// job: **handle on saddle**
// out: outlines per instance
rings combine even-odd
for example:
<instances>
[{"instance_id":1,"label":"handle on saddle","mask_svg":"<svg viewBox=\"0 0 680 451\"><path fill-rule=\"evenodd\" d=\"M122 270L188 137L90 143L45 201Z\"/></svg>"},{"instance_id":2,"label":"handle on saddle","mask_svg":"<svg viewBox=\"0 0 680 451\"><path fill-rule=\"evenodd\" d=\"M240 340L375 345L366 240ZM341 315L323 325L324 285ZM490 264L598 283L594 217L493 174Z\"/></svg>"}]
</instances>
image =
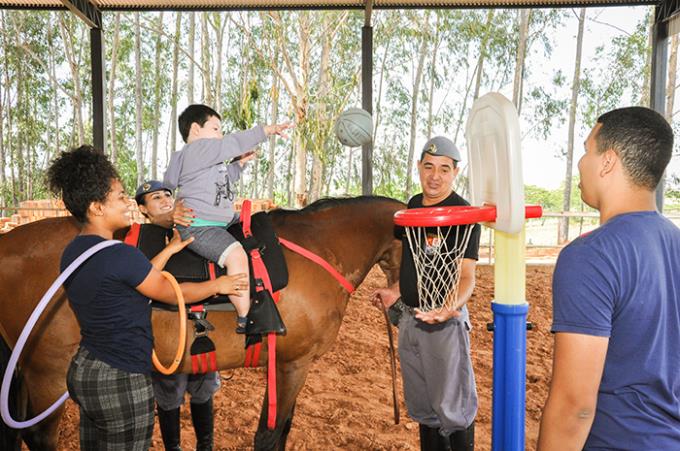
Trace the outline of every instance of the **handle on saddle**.
<instances>
[{"instance_id":1,"label":"handle on saddle","mask_svg":"<svg viewBox=\"0 0 680 451\"><path fill-rule=\"evenodd\" d=\"M173 287L177 297L179 320L178 345L174 358L170 366L166 368L160 361L157 356L155 349L152 352L152 361L157 371L165 375L173 374L177 369L182 359L185 350L186 338L186 316L185 301L180 287L173 275L166 271L162 271L161 274L166 277Z\"/></svg>"}]
</instances>

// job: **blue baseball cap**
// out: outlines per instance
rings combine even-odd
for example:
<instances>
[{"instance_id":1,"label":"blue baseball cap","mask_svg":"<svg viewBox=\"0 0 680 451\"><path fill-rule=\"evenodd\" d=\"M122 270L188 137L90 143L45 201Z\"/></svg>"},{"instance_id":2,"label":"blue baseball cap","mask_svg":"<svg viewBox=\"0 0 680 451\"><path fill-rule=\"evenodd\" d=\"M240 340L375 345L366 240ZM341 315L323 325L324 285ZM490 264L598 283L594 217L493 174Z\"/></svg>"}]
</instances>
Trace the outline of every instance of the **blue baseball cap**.
<instances>
[{"instance_id":1,"label":"blue baseball cap","mask_svg":"<svg viewBox=\"0 0 680 451\"><path fill-rule=\"evenodd\" d=\"M135 198L137 204L143 204L143 199L146 194L164 190L171 194L173 192L161 182L156 180L148 180L138 187L136 191Z\"/></svg>"},{"instance_id":2,"label":"blue baseball cap","mask_svg":"<svg viewBox=\"0 0 680 451\"><path fill-rule=\"evenodd\" d=\"M436 136L427 141L422 150L421 157L421 161L425 153L435 156L446 156L457 162L461 161L461 155L455 144L449 139L443 136Z\"/></svg>"}]
</instances>

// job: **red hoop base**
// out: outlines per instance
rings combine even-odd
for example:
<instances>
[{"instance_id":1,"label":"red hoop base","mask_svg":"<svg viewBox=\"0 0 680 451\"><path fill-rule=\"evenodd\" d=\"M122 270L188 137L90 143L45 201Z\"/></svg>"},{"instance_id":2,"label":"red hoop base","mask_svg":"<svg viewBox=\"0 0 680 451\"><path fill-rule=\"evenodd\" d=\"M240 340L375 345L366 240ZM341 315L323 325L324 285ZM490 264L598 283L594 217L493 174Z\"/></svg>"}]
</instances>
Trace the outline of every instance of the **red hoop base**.
<instances>
[{"instance_id":1,"label":"red hoop base","mask_svg":"<svg viewBox=\"0 0 680 451\"><path fill-rule=\"evenodd\" d=\"M395 213L394 218L394 223L399 226L412 227L428 227L449 226L470 224L484 222L495 222L497 214L495 206L450 206L448 207L430 207L401 210ZM525 218L538 218L542 216L542 207L538 205L529 205L525 207Z\"/></svg>"}]
</instances>

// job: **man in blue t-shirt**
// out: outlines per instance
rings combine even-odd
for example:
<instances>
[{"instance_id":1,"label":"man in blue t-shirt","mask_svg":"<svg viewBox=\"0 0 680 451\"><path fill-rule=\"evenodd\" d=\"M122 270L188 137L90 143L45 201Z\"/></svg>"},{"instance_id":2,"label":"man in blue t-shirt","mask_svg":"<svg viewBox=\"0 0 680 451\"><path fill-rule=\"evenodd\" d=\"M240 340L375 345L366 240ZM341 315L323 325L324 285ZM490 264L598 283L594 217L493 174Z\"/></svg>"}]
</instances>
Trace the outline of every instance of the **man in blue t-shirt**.
<instances>
[{"instance_id":1,"label":"man in blue t-shirt","mask_svg":"<svg viewBox=\"0 0 680 451\"><path fill-rule=\"evenodd\" d=\"M575 240L561 252L554 272L553 299L555 344L552 382L541 422L538 450L680 450L680 276L680 229L656 211L655 190L671 157L673 141L672 129L661 115L647 108L633 107L611 111L600 116L585 143L585 154L578 163L582 201L600 211L600 228Z\"/></svg>"}]
</instances>

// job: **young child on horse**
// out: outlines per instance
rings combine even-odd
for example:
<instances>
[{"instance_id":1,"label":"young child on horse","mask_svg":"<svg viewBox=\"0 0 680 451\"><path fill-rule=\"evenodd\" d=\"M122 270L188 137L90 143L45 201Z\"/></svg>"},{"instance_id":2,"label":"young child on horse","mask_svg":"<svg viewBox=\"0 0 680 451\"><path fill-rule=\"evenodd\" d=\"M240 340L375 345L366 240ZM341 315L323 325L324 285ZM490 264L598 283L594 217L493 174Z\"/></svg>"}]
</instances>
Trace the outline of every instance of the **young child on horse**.
<instances>
[{"instance_id":1,"label":"young child on horse","mask_svg":"<svg viewBox=\"0 0 680 451\"><path fill-rule=\"evenodd\" d=\"M226 229L240 219L232 207L235 196L234 185L239 178L245 163L255 157L253 148L267 139L271 135L286 136L282 133L292 124L281 124L261 126L223 136L221 129L221 117L216 111L205 105L198 104L187 107L179 116L178 123L181 135L186 144L183 148L172 155L163 182L170 189L178 189L177 199L182 199L187 207L193 210L196 216L191 227L177 226L183 240L193 236L194 240L189 246L193 251L227 269L228 273L249 273L248 257L242 246ZM229 297L237 310L237 333L245 333L248 313L250 309L250 289Z\"/></svg>"},{"instance_id":2,"label":"young child on horse","mask_svg":"<svg viewBox=\"0 0 680 451\"><path fill-rule=\"evenodd\" d=\"M153 340L149 298L171 304L176 304L176 294L171 284L138 249L121 243L107 247L90 257L65 283L69 303L78 321L81 337L80 346L70 365L67 375L68 392L80 408L80 447L84 450L118 449L125 450L148 450L153 430L153 392L150 375ZM113 237L115 232L131 224L131 201L125 192L115 169L104 153L88 145L61 153L47 170L50 189L61 196L67 209L82 225L81 231L68 245L62 254L60 266L62 271L88 249ZM202 283L185 283L180 286L187 304L217 294L234 294L245 285L242 274L222 277ZM175 236L169 245L176 252L187 244Z\"/></svg>"}]
</instances>

